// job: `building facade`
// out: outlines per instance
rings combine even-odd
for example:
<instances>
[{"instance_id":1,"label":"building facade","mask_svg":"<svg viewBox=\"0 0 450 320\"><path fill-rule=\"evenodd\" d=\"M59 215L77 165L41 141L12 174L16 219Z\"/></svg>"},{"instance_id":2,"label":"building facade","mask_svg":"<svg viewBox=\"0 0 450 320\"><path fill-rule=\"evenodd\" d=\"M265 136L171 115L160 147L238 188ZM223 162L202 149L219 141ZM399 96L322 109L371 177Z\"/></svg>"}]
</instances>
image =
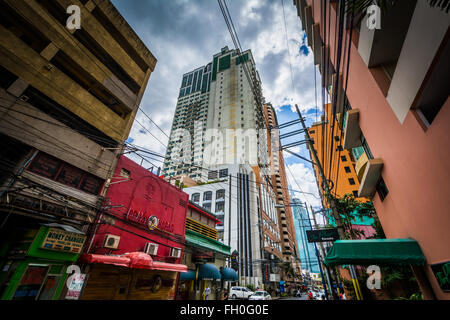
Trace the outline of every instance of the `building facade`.
<instances>
[{"instance_id":1,"label":"building facade","mask_svg":"<svg viewBox=\"0 0 450 320\"><path fill-rule=\"evenodd\" d=\"M264 127L260 79L250 49L240 54L235 50L224 47L221 51L213 56L213 61L205 66L183 75L181 87L174 118L163 170L166 176L172 177L186 175L196 180L204 181L211 178L203 168L209 169L215 166L250 163L253 167L263 163L267 163L267 151L265 147L265 131L260 136L258 131Z\"/></svg>"},{"instance_id":2,"label":"building facade","mask_svg":"<svg viewBox=\"0 0 450 320\"><path fill-rule=\"evenodd\" d=\"M190 300L220 300L223 296L224 290L233 282L238 280L238 276L235 270L226 267L227 261L231 254L230 247L217 240L217 231L214 226L221 222L214 214L197 205L196 203L189 201L186 219L186 250L183 258L183 262L189 269L187 273L181 274L178 289L178 295L179 299ZM203 294L208 287L211 293L207 296Z\"/></svg>"},{"instance_id":3,"label":"building facade","mask_svg":"<svg viewBox=\"0 0 450 320\"><path fill-rule=\"evenodd\" d=\"M82 272L88 275L81 298L87 300L101 299L105 300L165 300L174 299L176 287L180 272L187 272L187 265L181 264L185 248L185 236L188 196L180 190L122 155L117 164L111 184L106 195L102 213L96 221L95 231L80 260L86 266Z\"/></svg>"},{"instance_id":4,"label":"building facade","mask_svg":"<svg viewBox=\"0 0 450 320\"><path fill-rule=\"evenodd\" d=\"M59 299L68 266L76 260L89 239L90 224L96 217L117 162L117 156L122 150L150 76L155 67L156 60L132 29L109 1L94 0L77 2L81 15L81 29L66 28L67 7L74 3L63 0L46 1L1 1L0 6L0 186L0 211L5 215L1 226L9 232L2 232L0 260L1 267L2 299ZM79 240L61 244L53 243L50 238L55 235ZM34 265L34 258L43 259L40 267Z\"/></svg>"},{"instance_id":5,"label":"building facade","mask_svg":"<svg viewBox=\"0 0 450 320\"><path fill-rule=\"evenodd\" d=\"M280 136L277 117L274 108L269 104L264 104L264 115L267 131L267 143L270 162L269 170L270 178L270 184L274 192L277 206L277 214L279 221L279 228L281 235L281 242L280 244L284 262L291 262L291 265L298 264L297 260L300 257L296 237L296 232L290 199L290 195L285 166L283 152L281 149ZM296 281L299 279L293 279L286 276L287 280Z\"/></svg>"},{"instance_id":6,"label":"building facade","mask_svg":"<svg viewBox=\"0 0 450 320\"><path fill-rule=\"evenodd\" d=\"M448 247L450 218L448 214L450 182L446 178L450 172L448 161L449 154L450 106L448 80L450 55L449 34L450 19L446 12L430 6L427 1L410 1L398 2L382 17L382 28L371 30L366 26L367 17L358 25L352 26L350 16L342 31L342 38L347 40L347 56L342 63L332 55L342 42L334 40L339 31L336 27L343 24L337 22L339 11L338 3L327 2L327 9L322 1L296 0L296 5L310 44L313 48L315 61L323 75L323 84L327 89L336 71L334 79L347 79L347 63L349 67L348 81L333 82L338 96L335 113L343 118L343 148L349 150L363 146L367 161L361 177L357 196L371 198L387 238L412 238L418 242L426 259L425 267L414 267L415 274L426 299L450 299L443 270L450 260Z\"/></svg>"},{"instance_id":7,"label":"building facade","mask_svg":"<svg viewBox=\"0 0 450 320\"><path fill-rule=\"evenodd\" d=\"M293 205L292 209L294 216L294 222L295 226L297 243L298 243L299 257L303 263L302 265L303 269L311 273L318 273L320 272L317 258L315 248L313 243L309 243L307 238L306 231L312 230L310 222L310 218L304 207L304 205L298 198L294 198L290 201Z\"/></svg>"}]
</instances>

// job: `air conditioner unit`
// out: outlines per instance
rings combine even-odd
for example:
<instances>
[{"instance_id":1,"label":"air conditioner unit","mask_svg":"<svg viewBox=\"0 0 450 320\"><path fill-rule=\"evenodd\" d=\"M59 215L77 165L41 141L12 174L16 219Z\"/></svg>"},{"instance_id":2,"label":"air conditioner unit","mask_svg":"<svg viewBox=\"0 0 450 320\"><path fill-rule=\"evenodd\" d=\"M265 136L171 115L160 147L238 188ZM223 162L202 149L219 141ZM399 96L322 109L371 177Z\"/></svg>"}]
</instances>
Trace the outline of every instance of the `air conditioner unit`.
<instances>
[{"instance_id":1,"label":"air conditioner unit","mask_svg":"<svg viewBox=\"0 0 450 320\"><path fill-rule=\"evenodd\" d=\"M102 245L106 248L113 249L117 249L120 241L120 236L119 236L108 234L105 238L104 245Z\"/></svg>"},{"instance_id":2,"label":"air conditioner unit","mask_svg":"<svg viewBox=\"0 0 450 320\"><path fill-rule=\"evenodd\" d=\"M158 245L158 244L148 242L148 243L145 244L144 252L150 255L157 255Z\"/></svg>"},{"instance_id":3,"label":"air conditioner unit","mask_svg":"<svg viewBox=\"0 0 450 320\"><path fill-rule=\"evenodd\" d=\"M181 255L181 249L179 248L171 248L170 253L170 257L179 258Z\"/></svg>"}]
</instances>

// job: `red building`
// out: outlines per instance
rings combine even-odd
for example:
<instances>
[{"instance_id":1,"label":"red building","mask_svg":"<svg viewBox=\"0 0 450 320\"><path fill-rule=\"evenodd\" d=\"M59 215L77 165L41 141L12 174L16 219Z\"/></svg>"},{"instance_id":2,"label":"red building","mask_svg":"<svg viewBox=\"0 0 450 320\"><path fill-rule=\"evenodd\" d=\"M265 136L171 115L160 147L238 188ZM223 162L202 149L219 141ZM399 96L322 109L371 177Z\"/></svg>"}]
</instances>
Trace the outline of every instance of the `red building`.
<instances>
[{"instance_id":1,"label":"red building","mask_svg":"<svg viewBox=\"0 0 450 320\"><path fill-rule=\"evenodd\" d=\"M180 264L184 250L186 218L188 195L122 155L119 160L107 192L103 208L99 215L94 234L87 246L86 252L82 257L82 262L88 263L85 273L90 275L82 295L82 299L173 299L179 272L187 272L187 266Z\"/></svg>"}]
</instances>

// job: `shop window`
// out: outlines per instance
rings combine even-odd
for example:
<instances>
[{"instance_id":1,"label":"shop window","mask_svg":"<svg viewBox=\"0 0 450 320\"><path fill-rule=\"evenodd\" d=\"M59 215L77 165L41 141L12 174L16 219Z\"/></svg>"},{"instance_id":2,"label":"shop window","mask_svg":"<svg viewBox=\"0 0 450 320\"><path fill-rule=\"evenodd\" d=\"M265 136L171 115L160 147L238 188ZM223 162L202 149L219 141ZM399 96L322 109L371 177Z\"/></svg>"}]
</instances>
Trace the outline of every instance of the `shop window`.
<instances>
[{"instance_id":1,"label":"shop window","mask_svg":"<svg viewBox=\"0 0 450 320\"><path fill-rule=\"evenodd\" d=\"M13 296L12 300L35 300L38 295L44 281L46 277L49 267L48 265L38 265L30 264L27 269L22 278Z\"/></svg>"}]
</instances>

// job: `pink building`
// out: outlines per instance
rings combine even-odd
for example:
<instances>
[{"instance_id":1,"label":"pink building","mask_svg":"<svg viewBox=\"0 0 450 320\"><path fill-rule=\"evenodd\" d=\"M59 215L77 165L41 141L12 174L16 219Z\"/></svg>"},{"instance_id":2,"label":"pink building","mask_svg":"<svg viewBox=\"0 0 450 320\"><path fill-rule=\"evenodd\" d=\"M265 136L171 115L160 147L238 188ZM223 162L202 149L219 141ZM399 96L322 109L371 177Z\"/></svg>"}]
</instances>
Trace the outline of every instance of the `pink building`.
<instances>
[{"instance_id":1,"label":"pink building","mask_svg":"<svg viewBox=\"0 0 450 320\"><path fill-rule=\"evenodd\" d=\"M313 49L314 59L322 74L324 87L337 87L336 115L344 125L344 149L363 148L364 154L356 165L361 178L358 196L372 199L387 238L412 238L418 242L426 259L425 268L413 268L426 299L450 299L450 176L450 101L449 97L450 55L449 33L450 15L438 8L431 8L427 1L398 1L396 5L381 15L381 29L370 30L367 26L367 17L351 28L351 16L341 12L337 1L303 0L294 0L310 45Z\"/></svg>"}]
</instances>

